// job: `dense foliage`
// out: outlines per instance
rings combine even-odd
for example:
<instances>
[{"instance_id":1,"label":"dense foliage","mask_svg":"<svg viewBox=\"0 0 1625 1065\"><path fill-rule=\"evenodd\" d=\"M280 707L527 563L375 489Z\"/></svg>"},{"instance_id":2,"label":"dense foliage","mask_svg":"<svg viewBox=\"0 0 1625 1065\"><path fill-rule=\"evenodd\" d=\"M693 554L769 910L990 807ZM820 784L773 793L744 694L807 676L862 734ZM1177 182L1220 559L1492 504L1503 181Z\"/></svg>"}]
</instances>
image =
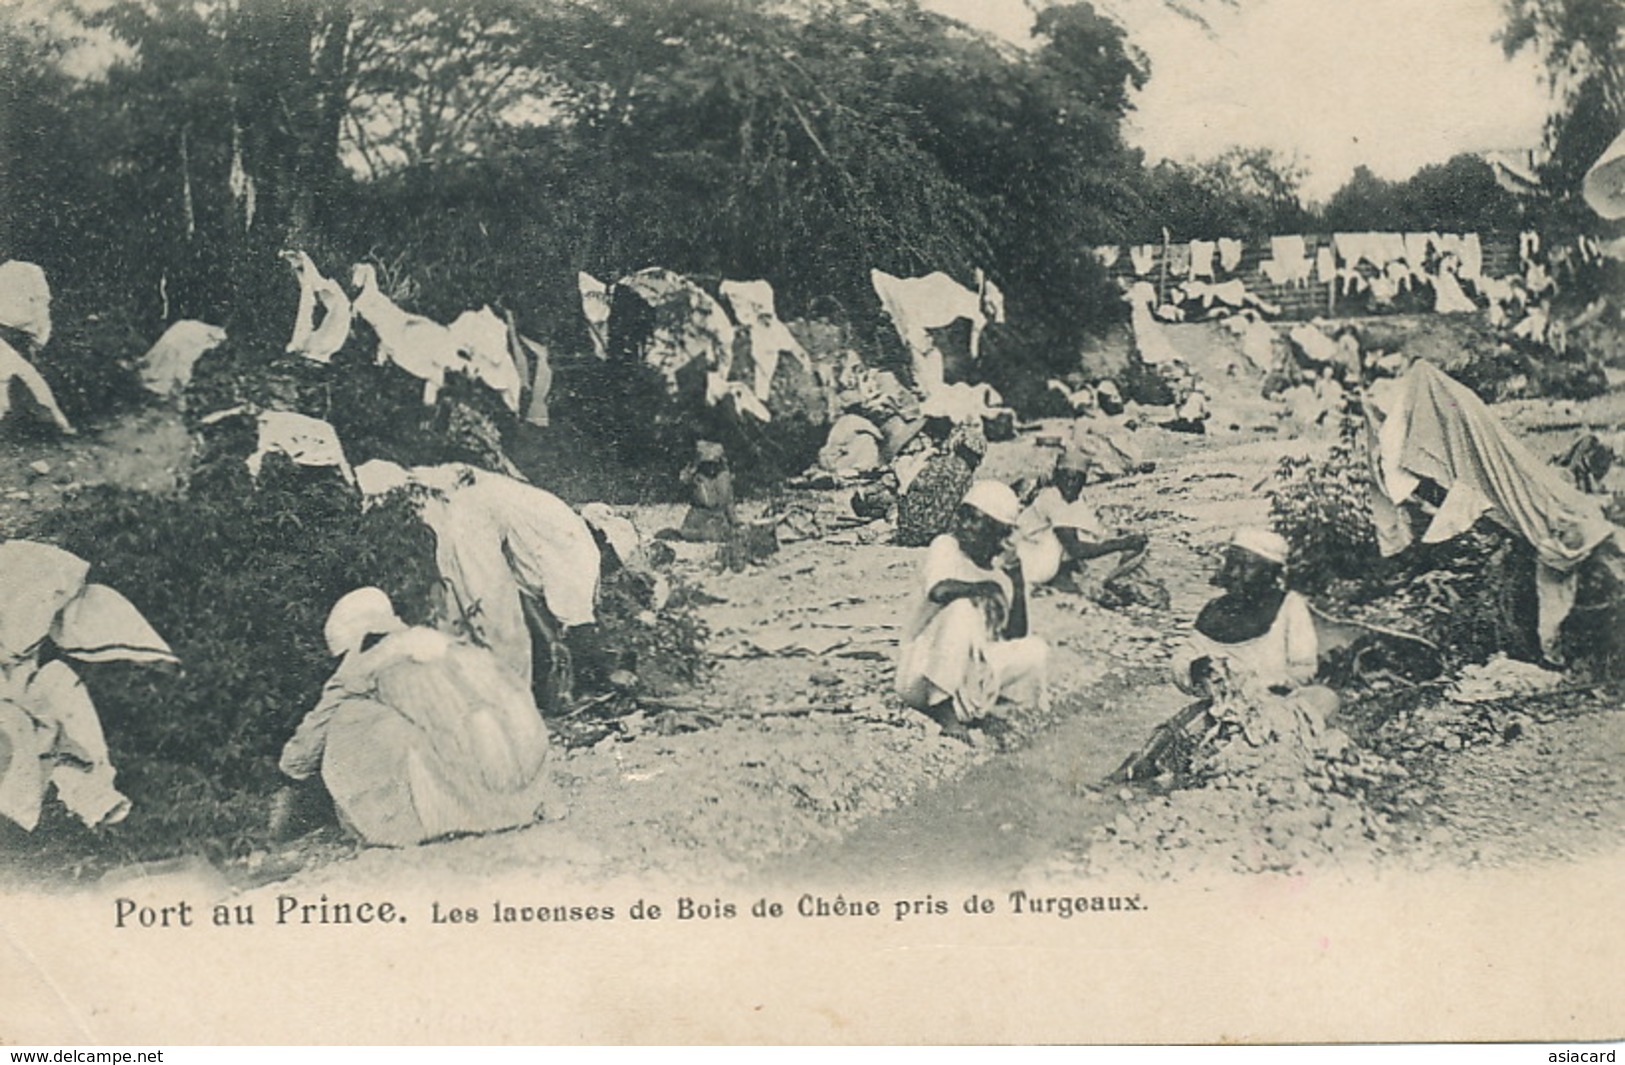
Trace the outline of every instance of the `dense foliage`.
<instances>
[{"instance_id":1,"label":"dense foliage","mask_svg":"<svg viewBox=\"0 0 1625 1065\"><path fill-rule=\"evenodd\" d=\"M1329 231L1502 232L1520 226L1524 212L1516 196L1499 185L1491 166L1476 154L1460 154L1441 164L1426 166L1404 181L1385 181L1363 166L1357 167L1347 182L1332 195L1320 213L1320 223Z\"/></svg>"},{"instance_id":2,"label":"dense foliage","mask_svg":"<svg viewBox=\"0 0 1625 1065\"><path fill-rule=\"evenodd\" d=\"M1318 591L1332 580L1367 575L1377 555L1369 501L1370 486L1362 417L1347 407L1340 414L1338 439L1323 458L1288 456L1282 459L1269 493L1272 524L1291 544L1290 570L1294 585L1306 591Z\"/></svg>"}]
</instances>

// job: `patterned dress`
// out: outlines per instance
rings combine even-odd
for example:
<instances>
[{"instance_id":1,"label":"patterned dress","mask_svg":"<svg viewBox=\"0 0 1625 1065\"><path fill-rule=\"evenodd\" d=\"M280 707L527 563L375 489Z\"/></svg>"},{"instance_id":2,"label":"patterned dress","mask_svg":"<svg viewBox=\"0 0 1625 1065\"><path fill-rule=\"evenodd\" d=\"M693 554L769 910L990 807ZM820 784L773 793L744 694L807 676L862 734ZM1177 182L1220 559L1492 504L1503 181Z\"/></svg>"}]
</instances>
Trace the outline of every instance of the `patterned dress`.
<instances>
[{"instance_id":1,"label":"patterned dress","mask_svg":"<svg viewBox=\"0 0 1625 1065\"><path fill-rule=\"evenodd\" d=\"M987 445L979 426L961 425L955 427L939 449L901 493L898 501L896 543L901 546L926 546L939 535L948 531L959 505L974 479L976 471L986 453Z\"/></svg>"}]
</instances>

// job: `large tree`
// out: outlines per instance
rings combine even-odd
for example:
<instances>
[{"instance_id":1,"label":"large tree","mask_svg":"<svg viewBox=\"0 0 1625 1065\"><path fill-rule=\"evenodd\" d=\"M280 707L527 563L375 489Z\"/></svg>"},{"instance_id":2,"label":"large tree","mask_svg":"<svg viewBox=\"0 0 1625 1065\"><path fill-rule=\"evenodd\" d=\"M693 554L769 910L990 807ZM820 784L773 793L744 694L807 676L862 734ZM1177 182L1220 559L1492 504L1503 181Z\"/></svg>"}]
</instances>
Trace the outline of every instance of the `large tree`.
<instances>
[{"instance_id":1,"label":"large tree","mask_svg":"<svg viewBox=\"0 0 1625 1065\"><path fill-rule=\"evenodd\" d=\"M1543 182L1559 197L1572 197L1588 167L1625 126L1625 5L1615 0L1503 0L1507 23L1499 37L1508 55L1533 50L1545 65L1548 83L1559 103L1547 128L1548 159L1542 169Z\"/></svg>"},{"instance_id":2,"label":"large tree","mask_svg":"<svg viewBox=\"0 0 1625 1065\"><path fill-rule=\"evenodd\" d=\"M1309 220L1297 191L1303 172L1294 162L1264 148L1235 147L1214 158L1191 163L1165 161L1145 172L1141 181L1141 196L1146 207L1129 234L1129 239L1146 242L1158 239L1164 226L1174 240L1232 237L1262 238L1270 235L1303 231Z\"/></svg>"}]
</instances>

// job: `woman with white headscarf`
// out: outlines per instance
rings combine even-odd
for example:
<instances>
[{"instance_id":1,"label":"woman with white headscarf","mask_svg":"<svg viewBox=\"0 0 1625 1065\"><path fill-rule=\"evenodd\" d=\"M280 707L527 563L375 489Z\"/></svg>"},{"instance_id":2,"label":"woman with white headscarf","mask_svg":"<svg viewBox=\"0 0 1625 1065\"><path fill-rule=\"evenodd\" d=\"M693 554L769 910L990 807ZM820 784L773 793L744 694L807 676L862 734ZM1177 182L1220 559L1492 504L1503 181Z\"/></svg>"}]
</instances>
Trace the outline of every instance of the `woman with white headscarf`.
<instances>
[{"instance_id":1,"label":"woman with white headscarf","mask_svg":"<svg viewBox=\"0 0 1625 1065\"><path fill-rule=\"evenodd\" d=\"M369 844L406 846L452 834L488 832L525 825L538 819L551 784L544 769L549 737L527 686L491 652L427 628L407 626L395 613L387 595L377 588L362 588L341 598L331 611L324 632L329 650L342 659L314 710L307 715L281 754L280 769L298 781L320 774L342 822Z\"/></svg>"},{"instance_id":2,"label":"woman with white headscarf","mask_svg":"<svg viewBox=\"0 0 1625 1065\"><path fill-rule=\"evenodd\" d=\"M955 515L953 529L933 539L924 557L915 605L900 639L895 688L905 704L934 718L948 735L969 742L968 726L981 722L1001 699L1024 703L1043 702L1049 645L1029 631L1025 590L1019 559L1007 548L1021 509L1013 490L998 481L975 481L965 494Z\"/></svg>"},{"instance_id":3,"label":"woman with white headscarf","mask_svg":"<svg viewBox=\"0 0 1625 1065\"><path fill-rule=\"evenodd\" d=\"M1207 603L1197 617L1190 647L1177 666L1176 681L1188 689L1200 689L1222 660L1232 675L1254 682L1261 689L1283 692L1312 683L1318 664L1318 640L1308 602L1300 593L1286 589L1284 575L1290 547L1282 536L1268 529L1248 528L1237 531L1212 582L1225 593Z\"/></svg>"},{"instance_id":4,"label":"woman with white headscarf","mask_svg":"<svg viewBox=\"0 0 1625 1065\"><path fill-rule=\"evenodd\" d=\"M1248 528L1236 532L1212 581L1225 592L1208 603L1199 614L1186 652L1175 660L1175 683L1191 694L1218 696L1223 689L1235 690L1277 724L1306 719L1313 734L1322 734L1340 701L1334 690L1314 683L1319 664L1319 637L1307 598L1286 588L1285 571L1290 548L1285 538L1268 529Z\"/></svg>"}]
</instances>

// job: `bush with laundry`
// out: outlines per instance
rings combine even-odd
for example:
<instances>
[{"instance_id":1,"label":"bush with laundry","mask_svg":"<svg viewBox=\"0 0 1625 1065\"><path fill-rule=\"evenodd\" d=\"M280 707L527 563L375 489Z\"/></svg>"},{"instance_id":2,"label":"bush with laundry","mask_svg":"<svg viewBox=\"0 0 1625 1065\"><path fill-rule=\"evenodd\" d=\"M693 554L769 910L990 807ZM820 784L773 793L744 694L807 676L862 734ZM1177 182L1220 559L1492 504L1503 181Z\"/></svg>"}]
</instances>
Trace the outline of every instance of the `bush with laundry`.
<instances>
[{"instance_id":1,"label":"bush with laundry","mask_svg":"<svg viewBox=\"0 0 1625 1065\"><path fill-rule=\"evenodd\" d=\"M61 545L92 563L92 578L116 585L164 635L183 665L180 675L144 673L115 663L87 667L83 674L101 713L113 762L133 810L118 828L92 831L49 809L39 832L17 843L18 852L40 857L42 867L68 868L74 860L102 862L160 857L197 847L215 857L244 853L265 837L267 796L282 782L276 767L277 754L333 669L321 627L331 602L355 587L375 584L389 592L404 619L423 621L436 577L430 534L395 502L363 513L355 492L329 473L317 475L270 455L255 488L240 460L196 479L189 499L102 487L88 491L61 510L39 517L33 537Z\"/></svg>"}]
</instances>

